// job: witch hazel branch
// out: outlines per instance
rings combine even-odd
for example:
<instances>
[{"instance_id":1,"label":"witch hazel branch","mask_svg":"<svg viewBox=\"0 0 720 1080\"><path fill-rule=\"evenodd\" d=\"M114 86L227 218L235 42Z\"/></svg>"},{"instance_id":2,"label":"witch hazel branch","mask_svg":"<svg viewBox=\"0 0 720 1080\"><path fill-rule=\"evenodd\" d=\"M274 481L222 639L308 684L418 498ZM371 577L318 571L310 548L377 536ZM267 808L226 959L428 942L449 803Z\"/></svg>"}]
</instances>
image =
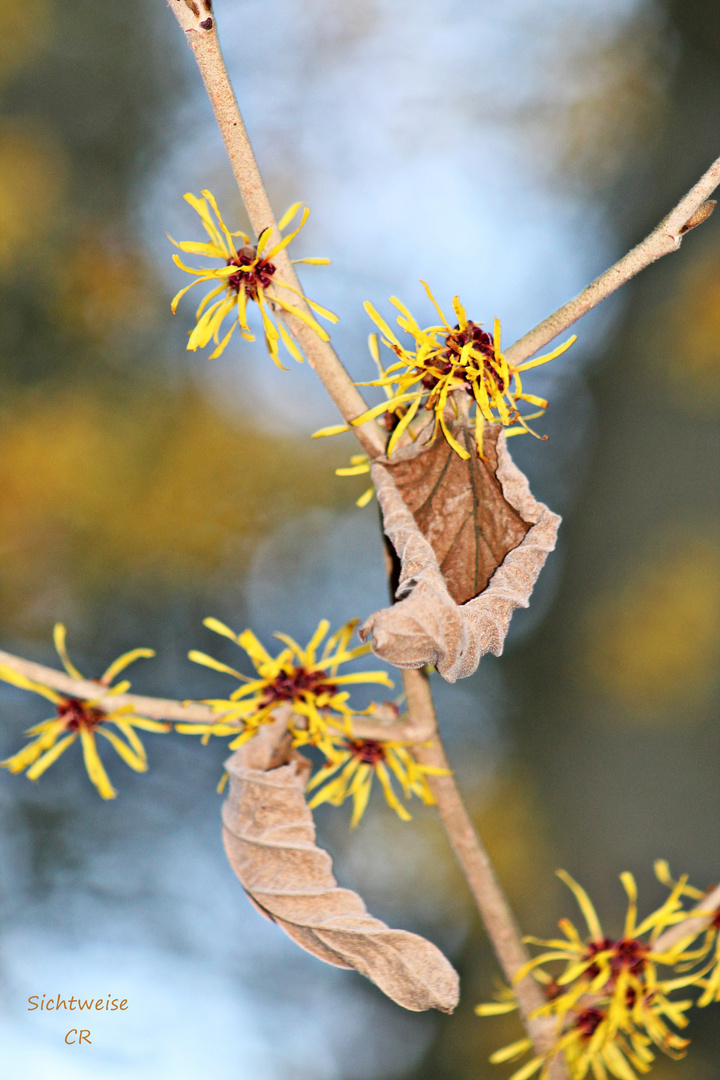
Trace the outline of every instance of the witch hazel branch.
<instances>
[{"instance_id":1,"label":"witch hazel branch","mask_svg":"<svg viewBox=\"0 0 720 1080\"><path fill-rule=\"evenodd\" d=\"M720 176L719 158L649 237L573 299L509 347L503 346L499 320L487 331L456 295L445 305L425 286L438 318L423 326L398 297L391 297L397 330L369 303L371 378L354 384L332 347L329 328L339 317L306 296L294 266L327 266L325 256L291 260L291 243L308 221L309 209L297 201L275 220L224 63L211 0L167 0L196 58L250 220L252 235L232 227L209 190L186 195L204 235L174 241L176 266L192 279L174 298L173 311L195 285L204 285L187 348L231 353L240 338L259 350L256 327L275 366L308 360L340 413L341 421L315 434L355 433L361 449L342 473L370 476L380 505L391 594L390 606L333 630L324 618L304 645L279 631L274 646L209 616L205 627L237 648L235 663L193 648L189 658L218 675L218 696L199 702L133 695L125 669L154 652L133 647L96 678L84 678L70 658L60 623L53 636L63 671L0 652L0 679L44 698L52 715L29 729L29 742L1 764L36 781L63 755L80 751L90 781L105 800L117 796L100 751L109 746L130 769L145 772L150 758L139 733L225 739L232 752L217 788L227 789L222 825L229 860L254 905L304 948L327 963L360 971L404 1008L454 1010L460 987L452 965L431 942L373 919L359 895L337 884L329 856L317 845L312 810L320 804L352 806L351 826L358 826L376 789L404 822L417 802L436 807L507 980L496 1001L477 1007L483 1017L518 1011L525 1034L493 1055L494 1063L515 1062L511 1080L634 1078L649 1071L658 1051L676 1058L686 1053L688 1013L720 1001L720 899L717 888L703 891L659 861L655 870L668 895L658 909L642 915L633 876L621 875L628 906L621 936L607 936L583 887L561 870L584 919L584 927L562 919L558 939L523 937L446 760L427 675L432 668L450 683L473 673L485 652L501 653L513 611L530 603L534 584L555 544L560 518L534 498L508 451L507 438L522 434L544 438L537 426L549 403L532 391L532 371L572 346L573 336L542 356L535 355L635 273L679 247L685 234L709 217ZM368 670L362 665L370 652L399 673L402 690L386 668ZM380 699L361 709L352 700L358 684ZM369 407L361 390L378 387L385 399Z\"/></svg>"}]
</instances>

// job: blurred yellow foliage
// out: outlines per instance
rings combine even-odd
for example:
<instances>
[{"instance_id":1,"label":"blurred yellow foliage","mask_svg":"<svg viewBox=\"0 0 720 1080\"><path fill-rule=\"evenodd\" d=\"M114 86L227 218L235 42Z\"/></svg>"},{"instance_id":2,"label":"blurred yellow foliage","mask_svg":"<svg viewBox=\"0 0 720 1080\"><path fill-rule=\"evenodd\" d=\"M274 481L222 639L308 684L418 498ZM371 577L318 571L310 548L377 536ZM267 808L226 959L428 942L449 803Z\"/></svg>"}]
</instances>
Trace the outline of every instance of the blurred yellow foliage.
<instances>
[{"instance_id":1,"label":"blurred yellow foliage","mask_svg":"<svg viewBox=\"0 0 720 1080\"><path fill-rule=\"evenodd\" d=\"M652 338L650 355L654 364L660 363L664 367L671 385L674 403L693 412L704 412L717 410L720 400L720 255L715 249L710 256L689 263L682 276L680 286L668 304L664 304Z\"/></svg>"},{"instance_id":2,"label":"blurred yellow foliage","mask_svg":"<svg viewBox=\"0 0 720 1080\"><path fill-rule=\"evenodd\" d=\"M19 262L32 262L37 265L45 234L52 223L62 202L68 170L65 155L47 130L36 122L19 122L4 122L0 130L0 274L5 274Z\"/></svg>"},{"instance_id":3,"label":"blurred yellow foliage","mask_svg":"<svg viewBox=\"0 0 720 1080\"><path fill-rule=\"evenodd\" d=\"M593 603L588 614L585 656L585 667L603 691L630 709L643 714L680 704L698 704L704 700L717 679L720 656L720 544L695 536L667 538L659 553L642 563L611 591Z\"/></svg>"},{"instance_id":4,"label":"blurred yellow foliage","mask_svg":"<svg viewBox=\"0 0 720 1080\"><path fill-rule=\"evenodd\" d=\"M513 907L518 909L521 914L535 915L551 902L554 882L549 868L551 860L543 830L543 815L529 780L521 775L501 772L493 781L490 791L479 807L473 809L473 818L500 879Z\"/></svg>"},{"instance_id":5,"label":"blurred yellow foliage","mask_svg":"<svg viewBox=\"0 0 720 1080\"><path fill-rule=\"evenodd\" d=\"M270 524L306 505L327 505L333 499L333 482L324 482L329 470L323 453L231 423L193 389L174 396L158 389L114 400L90 388L64 389L50 393L35 391L15 401L0 425L0 489L3 494L3 513L0 519L0 593L4 615L16 613L62 585L78 593L103 587L114 578L137 578L172 584L209 576L232 561L234 575Z\"/></svg>"},{"instance_id":6,"label":"blurred yellow foliage","mask_svg":"<svg viewBox=\"0 0 720 1080\"><path fill-rule=\"evenodd\" d=\"M153 282L153 276L142 254L126 246L117 245L98 228L81 236L70 250L64 252L56 270L57 313L60 320L99 340L122 328L127 332L149 325L158 319L161 306Z\"/></svg>"},{"instance_id":7,"label":"blurred yellow foliage","mask_svg":"<svg viewBox=\"0 0 720 1080\"><path fill-rule=\"evenodd\" d=\"M48 0L0 0L0 25L2 29L0 36L0 79L4 81L10 78L26 65L36 58L50 39L52 28L51 22L54 5Z\"/></svg>"}]
</instances>

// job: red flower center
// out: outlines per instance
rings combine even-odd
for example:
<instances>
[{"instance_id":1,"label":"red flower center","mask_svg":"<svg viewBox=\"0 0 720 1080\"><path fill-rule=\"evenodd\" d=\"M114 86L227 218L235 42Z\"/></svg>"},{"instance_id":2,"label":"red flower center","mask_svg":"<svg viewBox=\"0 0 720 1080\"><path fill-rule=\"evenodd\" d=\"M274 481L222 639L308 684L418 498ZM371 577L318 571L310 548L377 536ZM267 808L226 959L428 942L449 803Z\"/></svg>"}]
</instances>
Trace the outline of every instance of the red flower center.
<instances>
[{"instance_id":1,"label":"red flower center","mask_svg":"<svg viewBox=\"0 0 720 1080\"><path fill-rule=\"evenodd\" d=\"M622 970L627 970L636 975L640 975L644 968L649 947L636 939L623 939L615 942L607 938L600 942L591 942L588 947L588 955L592 957L602 952L610 952L609 961L613 978L617 976ZM600 973L600 967L596 964L592 964L587 970L587 974L591 979Z\"/></svg>"},{"instance_id":2,"label":"red flower center","mask_svg":"<svg viewBox=\"0 0 720 1080\"><path fill-rule=\"evenodd\" d=\"M337 691L337 687L328 681L326 673L322 670L308 671L301 667L297 667L288 673L281 673L264 691L266 703L278 701L290 701L302 696L306 691L318 695L325 693L333 696Z\"/></svg>"},{"instance_id":3,"label":"red flower center","mask_svg":"<svg viewBox=\"0 0 720 1080\"><path fill-rule=\"evenodd\" d=\"M463 347L472 341L474 353L480 353L483 358L483 371L484 377L494 382L499 393L504 393L507 387L493 365L495 357L493 335L483 330L481 326L469 320L464 330L460 330L459 325L446 336L445 348L439 356L435 356L431 362L433 367L441 370L443 375L453 374L459 378L465 378L466 372L462 365L458 365ZM431 391L439 382L438 377L429 371L422 381L422 386ZM472 396L472 387L470 381L465 381L465 388Z\"/></svg>"},{"instance_id":4,"label":"red flower center","mask_svg":"<svg viewBox=\"0 0 720 1080\"><path fill-rule=\"evenodd\" d=\"M385 750L384 746L381 742L374 740L346 740L346 745L353 755L360 761L371 765L375 765L384 760L385 754Z\"/></svg>"},{"instance_id":5,"label":"red flower center","mask_svg":"<svg viewBox=\"0 0 720 1080\"><path fill-rule=\"evenodd\" d=\"M227 264L242 267L253 266L251 270L239 271L231 275L227 280L228 288L236 294L242 289L250 299L257 301L259 287L266 288L272 283L272 278L276 271L276 266L267 260L257 258L257 249L250 245L245 245L236 253L235 257L226 260Z\"/></svg>"},{"instance_id":6,"label":"red flower center","mask_svg":"<svg viewBox=\"0 0 720 1080\"><path fill-rule=\"evenodd\" d=\"M485 356L494 359L494 342L493 335L483 330L480 326L469 319L464 330L460 330L459 325L446 337L446 347L444 355L451 361L459 356L464 346L471 342L475 352L479 352Z\"/></svg>"},{"instance_id":7,"label":"red flower center","mask_svg":"<svg viewBox=\"0 0 720 1080\"><path fill-rule=\"evenodd\" d=\"M590 1039L604 1018L603 1012L596 1008L590 1008L580 1013L576 1020L576 1027L586 1039Z\"/></svg>"},{"instance_id":8,"label":"red flower center","mask_svg":"<svg viewBox=\"0 0 720 1080\"><path fill-rule=\"evenodd\" d=\"M105 714L100 710L89 706L84 702L75 698L68 698L56 706L57 716L65 721L66 730L73 731L78 731L81 726L91 730L97 726L105 720Z\"/></svg>"}]
</instances>

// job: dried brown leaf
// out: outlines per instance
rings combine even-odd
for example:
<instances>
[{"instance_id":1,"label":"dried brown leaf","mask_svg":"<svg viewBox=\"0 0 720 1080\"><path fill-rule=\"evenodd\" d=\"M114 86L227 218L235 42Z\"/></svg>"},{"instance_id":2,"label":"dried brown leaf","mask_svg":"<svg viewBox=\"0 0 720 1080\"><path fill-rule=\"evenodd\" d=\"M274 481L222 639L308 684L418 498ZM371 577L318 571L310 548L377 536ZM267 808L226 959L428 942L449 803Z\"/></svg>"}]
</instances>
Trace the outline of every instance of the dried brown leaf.
<instances>
[{"instance_id":1,"label":"dried brown leaf","mask_svg":"<svg viewBox=\"0 0 720 1080\"><path fill-rule=\"evenodd\" d=\"M472 599L485 589L490 579L508 553L520 544L531 526L505 498L497 474L497 444L501 426L489 427L483 441L484 461L477 456L473 432L464 427L457 432L458 441L470 452L469 460L463 460L444 439L437 438L424 452L384 465L423 535L431 544L450 596L459 605Z\"/></svg>"},{"instance_id":2,"label":"dried brown leaf","mask_svg":"<svg viewBox=\"0 0 720 1080\"><path fill-rule=\"evenodd\" d=\"M229 793L223 807L223 837L229 861L253 904L261 913L277 924L302 947L333 966L355 969L375 983L388 997L409 1010L420 1011L434 1008L451 1013L459 999L458 976L447 959L435 946L416 934L393 929L369 915L361 898L354 892L339 887L333 875L331 857L315 844L315 827L303 793L311 763L294 751L286 754L287 764L275 765L271 729L264 729L231 757L226 764L230 779Z\"/></svg>"},{"instance_id":3,"label":"dried brown leaf","mask_svg":"<svg viewBox=\"0 0 720 1080\"><path fill-rule=\"evenodd\" d=\"M487 651L500 656L513 610L528 606L534 584L549 552L554 549L560 518L532 497L526 477L512 463L500 425L486 425L483 443L488 461L471 465L452 454L461 465L445 460L444 450L417 444L397 452L398 463L376 462L371 470L383 516L384 530L399 559L400 571L395 604L370 616L360 633L377 655L399 668L417 668L433 664L449 683L472 674ZM471 449L472 432L459 428L454 436ZM470 503L474 507L475 521L466 519ZM475 582L481 583L477 594L473 591Z\"/></svg>"}]
</instances>

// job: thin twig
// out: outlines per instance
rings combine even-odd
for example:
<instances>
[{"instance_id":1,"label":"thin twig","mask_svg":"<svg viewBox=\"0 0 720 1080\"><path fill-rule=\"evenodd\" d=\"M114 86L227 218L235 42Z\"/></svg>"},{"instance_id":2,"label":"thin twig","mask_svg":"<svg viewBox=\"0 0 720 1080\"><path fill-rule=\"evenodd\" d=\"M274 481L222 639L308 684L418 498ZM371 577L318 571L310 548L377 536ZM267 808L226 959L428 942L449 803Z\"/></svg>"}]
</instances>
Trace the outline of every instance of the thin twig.
<instances>
[{"instance_id":1,"label":"thin twig","mask_svg":"<svg viewBox=\"0 0 720 1080\"><path fill-rule=\"evenodd\" d=\"M507 362L517 366L537 352L631 278L651 263L679 248L684 234L700 224L710 216L716 204L708 198L720 183L720 158L718 158L688 193L646 239L640 243L608 270L597 278L580 293L504 351Z\"/></svg>"},{"instance_id":2,"label":"thin twig","mask_svg":"<svg viewBox=\"0 0 720 1080\"><path fill-rule=\"evenodd\" d=\"M32 681L56 690L69 697L92 701L103 713L125 708L148 718L190 723L218 723L222 718L222 713L213 711L211 707L201 702L187 702L130 694L108 694L107 688L98 682L85 679L76 679L63 672L0 650L0 663ZM407 718L385 720L382 706L377 706L377 718L355 717L352 722L352 736L361 739L389 739L414 743L428 739L433 733Z\"/></svg>"},{"instance_id":3,"label":"thin twig","mask_svg":"<svg viewBox=\"0 0 720 1080\"><path fill-rule=\"evenodd\" d=\"M257 237L266 229L271 229L270 247L280 240L277 224L262 180L225 65L209 0L189 3L185 0L168 0L170 7L183 29L196 60L206 89L253 229ZM278 308L274 314L284 319L345 420L349 422L367 410L367 404L329 343L322 340L315 331L300 319ZM375 421L371 420L353 429L365 450L373 457L383 453L386 441ZM272 257L282 277L289 284L302 291L286 248ZM287 293L287 300L307 314L311 314L304 300L293 293ZM277 286L278 296L284 291Z\"/></svg>"},{"instance_id":4,"label":"thin twig","mask_svg":"<svg viewBox=\"0 0 720 1080\"><path fill-rule=\"evenodd\" d=\"M548 1053L555 1041L555 1024L552 1018L532 1017L532 1013L547 1003L541 987L530 975L515 985L514 980L517 973L530 959L517 923L487 854L470 818L447 762L437 727L431 691L427 677L418 670L405 670L403 676L408 711L417 723L435 731L431 743L417 745L412 752L420 763L448 770L446 775L427 777L448 837L473 895L501 967L508 982L513 987L524 1024L538 1054ZM554 1080L560 1080L567 1075L562 1061L555 1059L550 1076Z\"/></svg>"}]
</instances>

